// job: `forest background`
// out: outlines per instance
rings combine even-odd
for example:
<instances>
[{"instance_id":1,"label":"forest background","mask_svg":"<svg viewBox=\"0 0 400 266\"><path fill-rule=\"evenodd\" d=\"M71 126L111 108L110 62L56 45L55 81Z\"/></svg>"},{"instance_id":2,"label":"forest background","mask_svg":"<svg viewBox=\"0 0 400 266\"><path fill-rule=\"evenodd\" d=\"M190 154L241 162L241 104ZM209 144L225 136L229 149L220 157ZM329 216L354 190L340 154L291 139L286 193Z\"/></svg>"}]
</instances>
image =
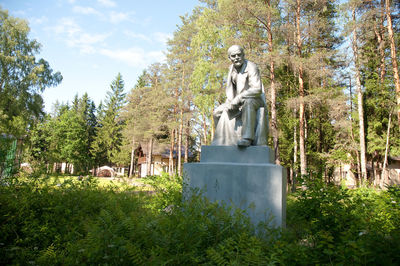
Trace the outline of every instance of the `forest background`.
<instances>
[{"instance_id":1,"label":"forest background","mask_svg":"<svg viewBox=\"0 0 400 266\"><path fill-rule=\"evenodd\" d=\"M383 184L387 176L375 174L384 171L389 156L400 157L400 84L398 71L399 23L400 2L387 0L371 1L352 0L346 1L312 0L258 1L205 0L190 13L181 17L181 23L168 43L167 61L153 64L143 71L134 87L125 92L123 77L118 72L104 100L97 107L87 94L75 98L72 103L56 103L51 114L44 113L41 93L46 87L58 85L63 78L59 72L54 73L45 60L34 58L40 49L40 44L28 38L29 28L25 21L9 16L7 11L1 10L1 37L0 132L24 140L23 158L38 166L47 166L61 162L73 164L77 173L88 173L91 168L104 165L125 166L135 164L135 150L140 145L148 149L147 164L151 164L152 152L154 145L168 145L170 152L169 174L182 172L181 164L189 160L189 153L198 154L201 145L209 144L213 137L213 109L224 101L226 75L229 64L226 51L231 44L240 44L245 48L247 58L259 66L265 87L270 119L270 145L275 151L275 162L290 169L289 182L293 183L297 174L319 176L330 182L334 167L343 164L351 164L360 184L365 183ZM367 175L367 162L375 169ZM177 154L178 162L173 164L173 150Z\"/></svg>"}]
</instances>

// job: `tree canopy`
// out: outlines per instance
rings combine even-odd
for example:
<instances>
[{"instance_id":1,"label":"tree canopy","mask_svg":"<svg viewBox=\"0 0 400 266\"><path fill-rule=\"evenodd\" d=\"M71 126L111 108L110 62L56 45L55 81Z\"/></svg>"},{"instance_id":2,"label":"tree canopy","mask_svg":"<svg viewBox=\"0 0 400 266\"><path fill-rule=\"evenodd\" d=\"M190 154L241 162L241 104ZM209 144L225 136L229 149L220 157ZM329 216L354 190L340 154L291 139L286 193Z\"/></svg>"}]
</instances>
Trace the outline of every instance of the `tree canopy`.
<instances>
[{"instance_id":1,"label":"tree canopy","mask_svg":"<svg viewBox=\"0 0 400 266\"><path fill-rule=\"evenodd\" d=\"M43 100L40 93L44 91L47 87L55 86L62 81L62 75L58 72L53 72L47 61L34 57L40 52L40 44L35 40L31 40L28 35L30 30L26 21L21 19L10 16L7 11L0 8L0 131L5 133L14 135L19 137L26 134L26 130L31 123L36 119L42 117L43 113Z\"/></svg>"}]
</instances>

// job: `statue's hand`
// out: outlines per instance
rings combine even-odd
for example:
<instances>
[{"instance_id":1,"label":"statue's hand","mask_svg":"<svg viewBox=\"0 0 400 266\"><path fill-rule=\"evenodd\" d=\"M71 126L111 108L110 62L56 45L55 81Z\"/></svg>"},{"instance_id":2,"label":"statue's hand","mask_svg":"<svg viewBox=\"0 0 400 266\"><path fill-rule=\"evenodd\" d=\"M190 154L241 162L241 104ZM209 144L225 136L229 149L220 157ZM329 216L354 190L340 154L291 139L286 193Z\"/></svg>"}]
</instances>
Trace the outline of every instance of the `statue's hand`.
<instances>
[{"instance_id":1,"label":"statue's hand","mask_svg":"<svg viewBox=\"0 0 400 266\"><path fill-rule=\"evenodd\" d=\"M242 102L242 97L241 95L237 95L231 102L231 105L235 107L238 107Z\"/></svg>"},{"instance_id":2,"label":"statue's hand","mask_svg":"<svg viewBox=\"0 0 400 266\"><path fill-rule=\"evenodd\" d=\"M230 110L232 110L232 104L230 103L225 103L224 106L224 111L226 111L226 112Z\"/></svg>"}]
</instances>

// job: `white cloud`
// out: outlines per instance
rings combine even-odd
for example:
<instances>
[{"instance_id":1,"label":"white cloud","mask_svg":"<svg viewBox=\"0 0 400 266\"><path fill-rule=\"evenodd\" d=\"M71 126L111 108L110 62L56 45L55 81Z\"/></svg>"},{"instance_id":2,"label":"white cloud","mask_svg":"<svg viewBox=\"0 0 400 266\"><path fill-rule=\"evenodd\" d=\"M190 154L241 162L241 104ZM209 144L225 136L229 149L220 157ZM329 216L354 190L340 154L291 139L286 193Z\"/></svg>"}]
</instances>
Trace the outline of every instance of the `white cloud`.
<instances>
[{"instance_id":1,"label":"white cloud","mask_svg":"<svg viewBox=\"0 0 400 266\"><path fill-rule=\"evenodd\" d=\"M69 18L65 17L67 18L61 18L57 24L53 27L49 28L52 30L57 34L66 34L69 36L71 36L81 31L81 29L78 24L77 24L73 18Z\"/></svg>"},{"instance_id":2,"label":"white cloud","mask_svg":"<svg viewBox=\"0 0 400 266\"><path fill-rule=\"evenodd\" d=\"M76 0L68 0L69 3L72 4L76 2Z\"/></svg>"},{"instance_id":3,"label":"white cloud","mask_svg":"<svg viewBox=\"0 0 400 266\"><path fill-rule=\"evenodd\" d=\"M37 18L39 17L33 17L29 18L29 22L32 24L40 25L45 23L48 22L48 18L44 16L40 16L42 17Z\"/></svg>"},{"instance_id":4,"label":"white cloud","mask_svg":"<svg viewBox=\"0 0 400 266\"><path fill-rule=\"evenodd\" d=\"M164 44L168 41L168 39L172 38L172 35L170 34L160 32L152 33L151 35L147 35L139 33L137 33L127 30L126 29L123 33L127 36L131 38L136 39L142 40L151 43L158 42Z\"/></svg>"},{"instance_id":5,"label":"white cloud","mask_svg":"<svg viewBox=\"0 0 400 266\"><path fill-rule=\"evenodd\" d=\"M17 11L13 11L12 14L16 16L26 16L26 11L24 10L15 10Z\"/></svg>"},{"instance_id":6,"label":"white cloud","mask_svg":"<svg viewBox=\"0 0 400 266\"><path fill-rule=\"evenodd\" d=\"M131 22L134 21L130 18L130 14L129 13L119 12L112 11L109 18L111 23L117 24L123 21L129 21Z\"/></svg>"},{"instance_id":7,"label":"white cloud","mask_svg":"<svg viewBox=\"0 0 400 266\"><path fill-rule=\"evenodd\" d=\"M96 52L96 45L101 43L105 41L105 39L109 37L109 34L97 34L81 33L76 36L67 40L67 44L72 47L77 47L79 48L81 53L87 54L91 54Z\"/></svg>"},{"instance_id":8,"label":"white cloud","mask_svg":"<svg viewBox=\"0 0 400 266\"><path fill-rule=\"evenodd\" d=\"M116 5L117 4L113 1L109 0L97 0L98 3L106 7L115 7Z\"/></svg>"},{"instance_id":9,"label":"white cloud","mask_svg":"<svg viewBox=\"0 0 400 266\"><path fill-rule=\"evenodd\" d=\"M148 36L143 34L137 33L127 30L126 29L123 33L127 36L134 39L137 39L149 42L152 42L152 39Z\"/></svg>"},{"instance_id":10,"label":"white cloud","mask_svg":"<svg viewBox=\"0 0 400 266\"><path fill-rule=\"evenodd\" d=\"M91 14L96 15L101 15L101 13L93 8L91 7L75 6L73 8L73 12L76 13L87 15Z\"/></svg>"},{"instance_id":11,"label":"white cloud","mask_svg":"<svg viewBox=\"0 0 400 266\"><path fill-rule=\"evenodd\" d=\"M110 35L109 33L95 34L97 33L88 33L82 30L82 28L77 24L73 18L61 18L57 25L51 28L50 29L64 40L68 46L78 48L80 52L86 54L91 53L95 53L98 49L96 46L103 43Z\"/></svg>"},{"instance_id":12,"label":"white cloud","mask_svg":"<svg viewBox=\"0 0 400 266\"><path fill-rule=\"evenodd\" d=\"M157 32L153 34L156 41L160 42L161 43L166 44L168 40L172 38L172 35L170 34L159 32Z\"/></svg>"},{"instance_id":13,"label":"white cloud","mask_svg":"<svg viewBox=\"0 0 400 266\"><path fill-rule=\"evenodd\" d=\"M154 51L146 52L143 48L133 47L128 49L122 50L118 50L102 49L98 52L103 55L115 60L123 62L129 65L142 68L146 67L152 63L157 61L158 62L162 61L166 58L162 51Z\"/></svg>"}]
</instances>

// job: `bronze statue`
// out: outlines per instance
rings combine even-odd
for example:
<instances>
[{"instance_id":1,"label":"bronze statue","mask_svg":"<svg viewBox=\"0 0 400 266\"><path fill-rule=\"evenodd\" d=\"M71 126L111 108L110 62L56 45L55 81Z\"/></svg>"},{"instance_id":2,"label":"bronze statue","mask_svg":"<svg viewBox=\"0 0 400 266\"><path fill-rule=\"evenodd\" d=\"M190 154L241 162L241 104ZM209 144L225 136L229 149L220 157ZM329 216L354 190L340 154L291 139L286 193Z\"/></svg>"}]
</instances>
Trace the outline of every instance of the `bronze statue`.
<instances>
[{"instance_id":1,"label":"bronze statue","mask_svg":"<svg viewBox=\"0 0 400 266\"><path fill-rule=\"evenodd\" d=\"M259 70L256 64L245 59L244 49L237 45L233 45L228 50L228 57L232 63L229 72L227 81L226 94L227 98L226 102L216 108L214 112L215 129L215 133L212 145L237 145L240 147L247 147L251 145L267 145L268 130L267 121L268 118L263 84L262 84Z\"/></svg>"}]
</instances>

